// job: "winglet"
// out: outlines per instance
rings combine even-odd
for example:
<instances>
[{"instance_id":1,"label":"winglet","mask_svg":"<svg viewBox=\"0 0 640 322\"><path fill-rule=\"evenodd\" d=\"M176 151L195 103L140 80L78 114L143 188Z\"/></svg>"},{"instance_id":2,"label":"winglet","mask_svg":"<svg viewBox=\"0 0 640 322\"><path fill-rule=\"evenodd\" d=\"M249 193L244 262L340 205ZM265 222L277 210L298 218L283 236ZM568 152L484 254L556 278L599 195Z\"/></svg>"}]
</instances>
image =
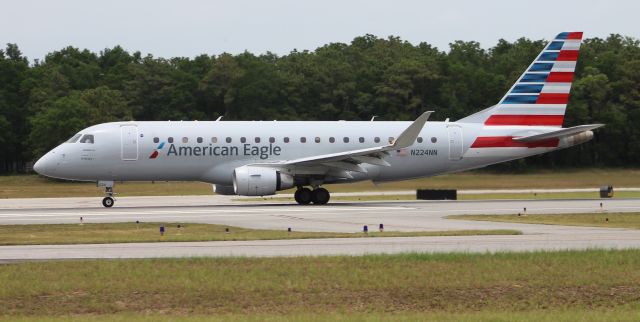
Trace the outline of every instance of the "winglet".
<instances>
[{"instance_id":1,"label":"winglet","mask_svg":"<svg viewBox=\"0 0 640 322\"><path fill-rule=\"evenodd\" d=\"M401 149L410 146L414 143L425 124L429 118L433 111L427 111L420 116L408 127L395 139L392 145L393 149Z\"/></svg>"}]
</instances>

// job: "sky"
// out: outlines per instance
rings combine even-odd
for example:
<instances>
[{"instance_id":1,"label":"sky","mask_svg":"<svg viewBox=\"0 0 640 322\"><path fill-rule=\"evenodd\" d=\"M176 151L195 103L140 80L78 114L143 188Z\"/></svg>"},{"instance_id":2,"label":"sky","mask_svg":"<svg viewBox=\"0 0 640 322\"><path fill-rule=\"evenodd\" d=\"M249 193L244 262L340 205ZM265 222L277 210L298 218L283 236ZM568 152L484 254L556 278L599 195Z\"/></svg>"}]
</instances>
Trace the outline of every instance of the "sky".
<instances>
[{"instance_id":1,"label":"sky","mask_svg":"<svg viewBox=\"0 0 640 322\"><path fill-rule=\"evenodd\" d=\"M182 0L178 1L158 0L19 0L0 0L0 46L10 43L17 43L23 54L31 60L43 58L47 53L71 46L96 52L119 45L130 51L138 51L158 57L194 57L200 54L218 55L224 52L235 54L245 51L260 54L269 51L283 56L293 50L313 50L328 43L337 42L349 43L355 37L370 34L380 37L397 36L414 44L427 42L443 50L448 50L448 44L456 40L477 41L485 48L493 47L500 38L510 41L523 37L534 39L550 39L561 31L584 31L586 38L598 37L603 38L614 32L640 39L640 0L547 1L487 0L477 1L455 0L421 1L399 0L388 1L374 0L324 0L320 1L288 0L251 1L241 0Z\"/></svg>"}]
</instances>

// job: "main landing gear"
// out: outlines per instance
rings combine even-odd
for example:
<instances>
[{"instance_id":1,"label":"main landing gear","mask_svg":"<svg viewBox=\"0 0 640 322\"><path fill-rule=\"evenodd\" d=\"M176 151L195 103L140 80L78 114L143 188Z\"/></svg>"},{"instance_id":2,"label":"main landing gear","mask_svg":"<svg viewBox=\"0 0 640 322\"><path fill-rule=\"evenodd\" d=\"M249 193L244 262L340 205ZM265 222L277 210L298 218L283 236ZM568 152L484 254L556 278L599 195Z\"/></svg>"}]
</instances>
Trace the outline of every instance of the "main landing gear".
<instances>
[{"instance_id":1,"label":"main landing gear","mask_svg":"<svg viewBox=\"0 0 640 322\"><path fill-rule=\"evenodd\" d=\"M306 205L311 203L319 205L323 205L328 203L330 199L330 193L326 189L318 187L313 190L308 188L300 187L295 191L294 197L297 203L302 205Z\"/></svg>"},{"instance_id":2,"label":"main landing gear","mask_svg":"<svg viewBox=\"0 0 640 322\"><path fill-rule=\"evenodd\" d=\"M109 208L113 206L115 202L115 193L113 190L114 181L98 181L98 186L100 187L104 187L105 189L105 195L106 195L102 200L102 205L107 208Z\"/></svg>"}]
</instances>

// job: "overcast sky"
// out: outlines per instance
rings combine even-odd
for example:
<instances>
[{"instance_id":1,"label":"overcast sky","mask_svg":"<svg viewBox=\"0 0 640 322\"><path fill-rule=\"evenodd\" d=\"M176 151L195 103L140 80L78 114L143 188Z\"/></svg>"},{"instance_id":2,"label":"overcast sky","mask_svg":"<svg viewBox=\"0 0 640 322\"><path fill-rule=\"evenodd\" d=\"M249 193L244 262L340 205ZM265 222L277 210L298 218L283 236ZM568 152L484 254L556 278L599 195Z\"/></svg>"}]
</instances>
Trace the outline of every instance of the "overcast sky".
<instances>
[{"instance_id":1,"label":"overcast sky","mask_svg":"<svg viewBox=\"0 0 640 322\"><path fill-rule=\"evenodd\" d=\"M70 45L98 52L105 48L120 45L131 51L138 50L162 57L186 56L191 57L201 54L239 53L245 50L258 54L269 51L282 55L294 49L311 50L331 42L349 42L355 37L369 33L381 37L398 36L413 43L427 42L445 51L453 40L477 40L486 48L491 47L501 38L511 41L523 36L533 39L548 39L562 31L585 31L585 37L604 37L614 32L640 39L640 1L573 1L549 0L526 1L472 1L454 0L422 1L397 0L391 1L365 0L361 1L335 0L278 0L264 1L222 0L218 1L192 0L169 1L165 0L41 0L1 0L0 5L0 44L17 43L25 55L31 59L43 58L47 53Z\"/></svg>"}]
</instances>

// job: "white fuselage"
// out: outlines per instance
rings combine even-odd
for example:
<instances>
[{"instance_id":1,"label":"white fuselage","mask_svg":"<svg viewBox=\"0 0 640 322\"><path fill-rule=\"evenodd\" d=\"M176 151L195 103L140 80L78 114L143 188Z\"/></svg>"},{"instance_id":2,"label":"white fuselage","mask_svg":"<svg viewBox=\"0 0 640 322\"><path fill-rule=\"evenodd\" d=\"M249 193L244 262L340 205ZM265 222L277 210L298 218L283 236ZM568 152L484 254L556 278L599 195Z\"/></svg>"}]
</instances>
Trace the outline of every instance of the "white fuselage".
<instances>
[{"instance_id":1,"label":"white fuselage","mask_svg":"<svg viewBox=\"0 0 640 322\"><path fill-rule=\"evenodd\" d=\"M388 144L389 140L398 136L412 122L321 121L220 121L175 121L141 122L117 122L95 125L78 133L82 135L93 134L93 143L87 142L63 143L45 155L35 166L38 173L57 178L90 181L201 181L231 187L233 170L244 165L281 161L379 146ZM424 177L466 170L546 152L568 146L561 142L555 147L496 147L479 149L470 147L478 136L513 136L548 132L554 128L544 127L488 127L478 123L428 122L413 145L405 149L393 151L385 159L391 166L363 164L364 172L352 171L349 178L334 177L328 172L321 179L321 183L344 182L364 180L387 181ZM318 174L320 170L307 167L295 167L292 175Z\"/></svg>"}]
</instances>

